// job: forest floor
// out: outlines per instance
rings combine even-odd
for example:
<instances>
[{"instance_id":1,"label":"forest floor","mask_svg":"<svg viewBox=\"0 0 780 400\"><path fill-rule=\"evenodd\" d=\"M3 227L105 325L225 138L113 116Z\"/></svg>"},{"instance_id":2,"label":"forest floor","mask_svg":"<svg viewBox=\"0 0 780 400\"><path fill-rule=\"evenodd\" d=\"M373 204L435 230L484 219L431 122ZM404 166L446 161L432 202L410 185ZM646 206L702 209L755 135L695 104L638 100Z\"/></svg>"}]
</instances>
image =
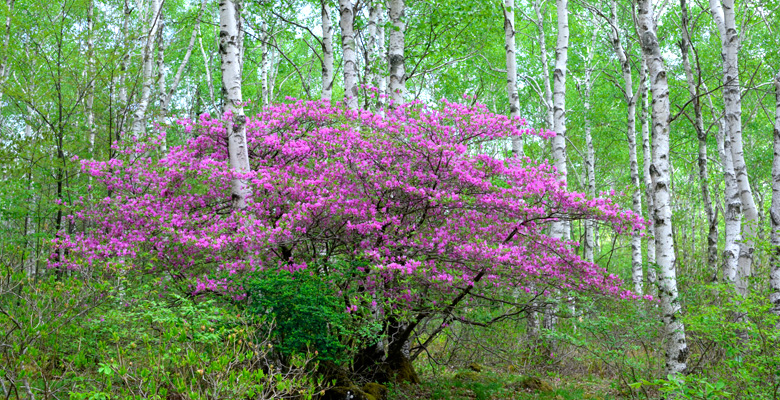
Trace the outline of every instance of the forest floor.
<instances>
[{"instance_id":1,"label":"forest floor","mask_svg":"<svg viewBox=\"0 0 780 400\"><path fill-rule=\"evenodd\" d=\"M445 372L434 376L422 376L423 383L419 385L396 385L390 387L389 400L408 400L417 399L450 400L470 399L483 400L503 399L524 400L610 400L623 398L610 380L592 376L564 376L550 373L542 377L530 377L502 371L484 371L478 372L466 369Z\"/></svg>"}]
</instances>

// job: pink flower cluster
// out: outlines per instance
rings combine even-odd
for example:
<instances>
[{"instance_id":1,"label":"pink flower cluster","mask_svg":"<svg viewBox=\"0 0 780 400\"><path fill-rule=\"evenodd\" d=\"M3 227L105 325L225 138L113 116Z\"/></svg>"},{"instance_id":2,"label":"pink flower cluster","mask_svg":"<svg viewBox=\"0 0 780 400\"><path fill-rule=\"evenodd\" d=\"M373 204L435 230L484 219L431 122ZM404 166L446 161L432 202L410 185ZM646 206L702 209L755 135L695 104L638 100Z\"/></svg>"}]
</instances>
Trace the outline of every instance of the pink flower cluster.
<instances>
[{"instance_id":1,"label":"pink flower cluster","mask_svg":"<svg viewBox=\"0 0 780 400\"><path fill-rule=\"evenodd\" d=\"M519 135L550 135L527 128L524 121L490 113L483 105L470 106L444 101L435 109L415 102L382 112L349 110L338 104L300 101L268 107L246 125L252 171L240 177L230 170L224 120L201 116L198 121L182 121L183 130L195 136L184 145L172 148L160 160L152 156L154 143L141 144L125 151L119 160L83 162L83 170L104 185L105 193L88 203L82 200L73 218L88 222L89 232L61 238L57 244L67 249L66 266L108 265L157 270L190 280L192 290L225 291L239 297L240 276L247 271L281 268L320 274L352 274L350 283L398 300L417 301L428 288L443 293L477 283L527 288L535 282L573 290L589 290L626 297L619 279L577 256L573 243L550 238L544 231L551 220L589 218L605 222L619 232L630 233L647 225L640 217L605 198L593 198L567 191L551 165L524 159L504 159L480 153L484 145ZM230 181L235 178L245 179L252 190L245 210L231 209ZM343 260L358 260L368 266L355 271L337 271Z\"/></svg>"}]
</instances>

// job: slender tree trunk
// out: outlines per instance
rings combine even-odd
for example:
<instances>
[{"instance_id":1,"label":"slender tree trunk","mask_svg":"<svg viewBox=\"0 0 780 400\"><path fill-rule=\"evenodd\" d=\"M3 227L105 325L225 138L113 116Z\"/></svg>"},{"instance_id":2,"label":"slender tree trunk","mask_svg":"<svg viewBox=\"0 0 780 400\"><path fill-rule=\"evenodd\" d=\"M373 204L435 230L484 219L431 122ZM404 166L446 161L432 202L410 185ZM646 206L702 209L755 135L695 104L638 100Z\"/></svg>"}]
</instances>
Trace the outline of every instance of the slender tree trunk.
<instances>
[{"instance_id":1,"label":"slender tree trunk","mask_svg":"<svg viewBox=\"0 0 780 400\"><path fill-rule=\"evenodd\" d=\"M775 314L780 316L780 71L779 69L774 82L775 89L776 105L773 135L773 142L774 154L772 174L773 181L772 186L772 202L770 211L771 223L771 244L772 248L770 252L771 257L770 266L770 301L773 307L772 309ZM778 321L777 328L780 329L780 321Z\"/></svg>"},{"instance_id":2,"label":"slender tree trunk","mask_svg":"<svg viewBox=\"0 0 780 400\"><path fill-rule=\"evenodd\" d=\"M94 112L93 108L95 93L94 95L95 85L95 70L94 47L94 0L89 0L87 7L87 27L88 33L86 45L87 45L87 84L85 100L85 106L86 122L88 133L88 141L89 145L88 149L89 157L92 159L94 150L96 133ZM90 175L89 181L91 185L92 179Z\"/></svg>"},{"instance_id":3,"label":"slender tree trunk","mask_svg":"<svg viewBox=\"0 0 780 400\"><path fill-rule=\"evenodd\" d=\"M389 49L388 56L390 72L389 88L391 99L395 105L399 105L403 103L406 90L405 61L404 55L405 47L405 7L404 0L388 0L388 15L393 27L389 36Z\"/></svg>"},{"instance_id":4,"label":"slender tree trunk","mask_svg":"<svg viewBox=\"0 0 780 400\"><path fill-rule=\"evenodd\" d=\"M534 0L533 4L536 16L536 20L534 22L537 28L538 37L538 41L540 48L540 58L542 75L542 79L544 91L544 99L542 99L545 106L545 121L548 129L554 126L553 97L549 74L546 44L544 21L541 10L541 4L540 0Z\"/></svg>"},{"instance_id":5,"label":"slender tree trunk","mask_svg":"<svg viewBox=\"0 0 780 400\"><path fill-rule=\"evenodd\" d=\"M520 104L517 83L517 63L516 56L514 0L504 0L503 14L504 18L505 44L507 79L507 92L510 109L510 116L513 118L520 118ZM512 138L512 152L515 157L523 157L523 138L519 136Z\"/></svg>"},{"instance_id":6,"label":"slender tree trunk","mask_svg":"<svg viewBox=\"0 0 780 400\"><path fill-rule=\"evenodd\" d=\"M565 184L567 180L566 131L566 106L565 102L566 88L566 79L569 41L568 0L556 0L557 20L557 35L555 65L553 75L553 129L556 135L552 139L553 162L560 176L560 180ZM567 221L559 220L551 223L551 237L567 241L570 237L570 227ZM557 321L557 300L553 299L550 305L546 306L544 318L544 327L551 330L555 328Z\"/></svg>"},{"instance_id":7,"label":"slender tree trunk","mask_svg":"<svg viewBox=\"0 0 780 400\"><path fill-rule=\"evenodd\" d=\"M733 153L732 144L730 136L726 132L725 121L718 127L724 131L723 138L724 145L723 162L725 192L724 199L726 204L725 217L725 239L724 254L723 277L724 281L732 284L736 284L738 277L738 267L740 248L740 243L742 239L741 232L742 210L743 206L739 192L733 161Z\"/></svg>"},{"instance_id":8,"label":"slender tree trunk","mask_svg":"<svg viewBox=\"0 0 780 400\"><path fill-rule=\"evenodd\" d=\"M157 32L162 3L161 0L152 0L151 5L151 11L150 24L147 32L145 46L143 51L142 72L142 81L141 97L136 107L133 118L133 122L131 130L134 138L137 138L145 132L146 123L145 119L151 96L152 87L153 81L152 77L153 67L153 45Z\"/></svg>"},{"instance_id":9,"label":"slender tree trunk","mask_svg":"<svg viewBox=\"0 0 780 400\"><path fill-rule=\"evenodd\" d=\"M214 83L211 73L211 68L210 57L206 54L202 39L202 32L199 26L198 29L198 35L199 46L202 57L204 61L204 68L206 76L206 82L209 93L210 106L216 110L216 98L215 94Z\"/></svg>"},{"instance_id":10,"label":"slender tree trunk","mask_svg":"<svg viewBox=\"0 0 780 400\"><path fill-rule=\"evenodd\" d=\"M0 84L5 82L9 74L10 69L8 62L10 51L11 28L13 9L14 11L15 0L6 0L7 14L5 22L5 29L3 43L3 47L5 50L5 54L2 58L2 62L0 62Z\"/></svg>"},{"instance_id":11,"label":"slender tree trunk","mask_svg":"<svg viewBox=\"0 0 780 400\"><path fill-rule=\"evenodd\" d=\"M321 20L323 38L322 41L323 60L322 67L322 87L321 98L324 100L331 100L334 76L333 36L333 29L330 14L329 4L328 0L321 0Z\"/></svg>"},{"instance_id":12,"label":"slender tree trunk","mask_svg":"<svg viewBox=\"0 0 780 400\"><path fill-rule=\"evenodd\" d=\"M249 173L250 170L246 134L246 119L243 108L242 89L242 69L243 61L240 57L240 37L243 33L240 16L240 4L231 0L219 0L220 38L219 52L221 57L222 85L224 103L223 112L230 115L226 123L230 166L234 173L240 175ZM232 179L232 196L234 209L242 209L246 207L247 198L250 194L248 184L245 178L237 177Z\"/></svg>"},{"instance_id":13,"label":"slender tree trunk","mask_svg":"<svg viewBox=\"0 0 780 400\"><path fill-rule=\"evenodd\" d=\"M585 168L587 183L587 193L590 198L596 198L595 169L595 155L592 137L591 106L591 100L593 85L594 56L595 52L594 44L596 43L596 29L593 29L592 42L587 48L586 65L584 79L584 90L583 94L584 112L584 130L586 147ZM588 219L584 220L585 230L584 253L585 259L589 262L594 262L595 244L595 221Z\"/></svg>"},{"instance_id":14,"label":"slender tree trunk","mask_svg":"<svg viewBox=\"0 0 780 400\"><path fill-rule=\"evenodd\" d=\"M735 284L738 293L744 296L749 293L748 280L752 273L752 259L755 246L754 242L757 231L758 216L749 181L744 157L741 121L741 97L739 81L738 53L741 46L736 24L734 0L710 0L710 10L721 37L721 51L723 62L723 95L725 110L725 119L726 133L730 139L733 164L745 219L742 229L742 240L739 244L739 252L738 267Z\"/></svg>"},{"instance_id":15,"label":"slender tree trunk","mask_svg":"<svg viewBox=\"0 0 780 400\"><path fill-rule=\"evenodd\" d=\"M380 56L377 37L379 17L382 8L377 4L372 4L369 6L368 35L367 40L365 44L366 48L364 49L366 57L365 73L367 85L370 87L377 87L378 76L377 61ZM369 98L371 97L367 97L367 101L366 108L368 108Z\"/></svg>"},{"instance_id":16,"label":"slender tree trunk","mask_svg":"<svg viewBox=\"0 0 780 400\"><path fill-rule=\"evenodd\" d=\"M198 37L200 28L201 20L206 8L207 0L202 0L199 13L196 19L185 54L174 76L170 86L161 102L160 109L161 114L167 118L170 111L169 109L172 98L180 82L195 46L195 42Z\"/></svg>"},{"instance_id":17,"label":"slender tree trunk","mask_svg":"<svg viewBox=\"0 0 780 400\"><path fill-rule=\"evenodd\" d=\"M385 106L388 87L388 81L389 77L385 77L384 74L378 71L386 71L388 63L387 56L385 27L386 17L381 1L377 6L378 10L377 35L377 51L378 55L377 76L376 75L378 89L377 104L377 108L381 110Z\"/></svg>"},{"instance_id":18,"label":"slender tree trunk","mask_svg":"<svg viewBox=\"0 0 780 400\"><path fill-rule=\"evenodd\" d=\"M118 101L117 132L123 132L127 118L128 104L129 106L126 82L127 68L130 56L129 42L129 21L132 11L129 6L128 0L125 0L123 6L122 39L124 52L120 60L118 83Z\"/></svg>"},{"instance_id":19,"label":"slender tree trunk","mask_svg":"<svg viewBox=\"0 0 780 400\"><path fill-rule=\"evenodd\" d=\"M627 106L626 114L627 122L627 138L629 149L629 162L630 176L633 188L632 195L632 209L640 215L642 211L641 202L641 190L638 166L636 135L636 107L638 95L634 93L632 71L629 56L623 46L619 36L616 1L612 0L610 4L610 28L609 33L611 43L620 63L623 79L623 92ZM634 233L631 238L632 258L632 279L635 293L639 295L643 294L643 271L641 245L641 238L638 233Z\"/></svg>"},{"instance_id":20,"label":"slender tree trunk","mask_svg":"<svg viewBox=\"0 0 780 400\"><path fill-rule=\"evenodd\" d=\"M643 162L644 194L647 211L646 215L651 219L655 212L654 203L654 198L651 174L650 169L652 162L652 149L650 137L650 128L648 112L649 108L647 66L643 56L640 72L640 101L641 105L640 122L643 144ZM647 242L647 282L649 293L655 297L657 294L657 287L655 230L653 226L646 232Z\"/></svg>"},{"instance_id":21,"label":"slender tree trunk","mask_svg":"<svg viewBox=\"0 0 780 400\"><path fill-rule=\"evenodd\" d=\"M157 76L158 108L162 107L166 97L166 88L167 72L165 64L165 52L166 48L165 44L164 33L165 22L164 15L162 8L162 0L161 1L158 23L158 27L156 39L157 49L157 57L156 61L157 69ZM162 137L159 150L163 154L167 152L167 137ZM160 123L164 122L167 115L163 114L161 109L158 109L158 115L157 119Z\"/></svg>"},{"instance_id":22,"label":"slender tree trunk","mask_svg":"<svg viewBox=\"0 0 780 400\"><path fill-rule=\"evenodd\" d=\"M666 345L666 372L673 375L686 372L688 352L684 326L679 317L681 309L678 294L675 268L676 264L673 237L670 186L669 138L671 118L668 81L666 69L657 37L652 8L652 0L637 0L638 6L637 24L642 50L647 63L653 99L652 104L653 138L653 161L650 169L653 187L655 212L653 218L656 237L656 261L660 271L659 288Z\"/></svg>"},{"instance_id":23,"label":"slender tree trunk","mask_svg":"<svg viewBox=\"0 0 780 400\"><path fill-rule=\"evenodd\" d=\"M681 23L682 37L681 46L682 60L695 117L694 126L696 130L699 144L698 149L698 156L699 178L703 202L708 223L707 249L709 269L717 275L718 257L718 227L717 218L712 203L709 187L709 176L707 162L707 132L704 127L704 122L700 97L699 88L696 84L688 54L691 48L690 34L688 30L689 22L686 0L680 0L682 19ZM700 76L702 71L698 71Z\"/></svg>"},{"instance_id":24,"label":"slender tree trunk","mask_svg":"<svg viewBox=\"0 0 780 400\"><path fill-rule=\"evenodd\" d=\"M266 23L263 23L261 30L261 57L262 57L260 69L260 77L262 88L262 102L263 106L270 106L271 92L269 83L270 55L268 45L268 41L271 39L268 31L269 27Z\"/></svg>"},{"instance_id":25,"label":"slender tree trunk","mask_svg":"<svg viewBox=\"0 0 780 400\"><path fill-rule=\"evenodd\" d=\"M340 26L342 34L343 75L344 79L345 102L348 108L354 110L358 109L357 59L356 45L354 27L354 6L351 0L339 0L340 12Z\"/></svg>"}]
</instances>

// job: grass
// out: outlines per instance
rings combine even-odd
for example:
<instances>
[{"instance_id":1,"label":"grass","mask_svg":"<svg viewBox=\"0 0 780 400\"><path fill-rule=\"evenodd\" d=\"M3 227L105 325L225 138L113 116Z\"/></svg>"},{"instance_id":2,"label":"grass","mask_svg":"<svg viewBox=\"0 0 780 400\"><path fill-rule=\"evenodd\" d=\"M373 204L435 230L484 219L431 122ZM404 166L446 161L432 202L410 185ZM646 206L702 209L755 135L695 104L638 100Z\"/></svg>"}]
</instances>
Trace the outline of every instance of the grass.
<instances>
[{"instance_id":1,"label":"grass","mask_svg":"<svg viewBox=\"0 0 780 400\"><path fill-rule=\"evenodd\" d=\"M420 399L443 400L488 400L501 399L524 400L578 400L582 399L599 400L612 400L617 398L610 389L610 381L601 379L585 377L572 377L562 378L556 375L552 375L541 379L551 385L552 391L543 391L524 388L522 383L526 377L515 374L488 372L475 373L471 371L462 370L458 371L449 371L435 376L427 377L420 386L399 385L391 386L388 400L407 400Z\"/></svg>"}]
</instances>

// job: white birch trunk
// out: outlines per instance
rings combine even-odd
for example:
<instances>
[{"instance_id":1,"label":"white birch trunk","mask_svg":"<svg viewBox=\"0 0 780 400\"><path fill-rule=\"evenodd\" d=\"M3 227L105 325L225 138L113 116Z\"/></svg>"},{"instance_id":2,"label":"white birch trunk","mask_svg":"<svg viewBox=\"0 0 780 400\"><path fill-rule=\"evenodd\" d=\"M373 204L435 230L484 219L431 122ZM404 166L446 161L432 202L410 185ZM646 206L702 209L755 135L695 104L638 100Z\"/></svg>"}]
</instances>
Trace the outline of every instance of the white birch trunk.
<instances>
[{"instance_id":1,"label":"white birch trunk","mask_svg":"<svg viewBox=\"0 0 780 400\"><path fill-rule=\"evenodd\" d=\"M748 279L752 272L752 261L754 249L754 240L757 232L758 216L749 181L744 157L741 121L741 96L739 82L738 52L741 46L739 35L737 31L734 4L734 0L710 0L710 10L720 34L721 42L721 51L723 62L723 97L724 101L726 134L730 137L733 164L745 219L742 229L742 240L739 245L738 271L735 283L737 291L740 295L747 295L749 290Z\"/></svg>"},{"instance_id":2,"label":"white birch trunk","mask_svg":"<svg viewBox=\"0 0 780 400\"><path fill-rule=\"evenodd\" d=\"M270 94L269 78L270 60L270 55L268 45L270 38L268 31L268 25L264 22L261 28L261 57L262 57L260 69L261 90L262 102L262 106L269 106L271 97Z\"/></svg>"},{"instance_id":3,"label":"white birch trunk","mask_svg":"<svg viewBox=\"0 0 780 400\"><path fill-rule=\"evenodd\" d=\"M117 117L117 131L122 132L124 128L126 120L128 105L128 98L126 84L127 67L128 65L130 54L128 42L129 32L129 19L131 12L128 2L128 0L125 0L123 4L122 40L124 45L124 53L121 58L119 67L118 96L119 114Z\"/></svg>"},{"instance_id":4,"label":"white birch trunk","mask_svg":"<svg viewBox=\"0 0 780 400\"><path fill-rule=\"evenodd\" d=\"M405 79L405 60L404 56L405 46L405 24L404 20L405 10L404 0L388 0L388 15L393 27L389 36L389 43L388 58L390 71L389 88L391 99L395 105L399 105L403 103L406 90Z\"/></svg>"},{"instance_id":5,"label":"white birch trunk","mask_svg":"<svg viewBox=\"0 0 780 400\"><path fill-rule=\"evenodd\" d=\"M351 0L339 0L340 12L340 26L342 34L343 75L344 79L344 101L348 108L354 110L358 109L357 57L354 27L354 6Z\"/></svg>"},{"instance_id":6,"label":"white birch trunk","mask_svg":"<svg viewBox=\"0 0 780 400\"><path fill-rule=\"evenodd\" d=\"M699 143L698 148L698 160L700 187L702 192L702 197L708 224L707 249L709 269L717 276L718 256L717 246L718 242L718 225L716 215L713 208L709 187L709 176L707 162L707 133L705 129L699 90L696 84L688 54L690 50L691 43L688 28L688 13L686 0L680 0L682 18L681 23L682 37L681 46L682 60L695 117L694 125Z\"/></svg>"},{"instance_id":7,"label":"white birch trunk","mask_svg":"<svg viewBox=\"0 0 780 400\"><path fill-rule=\"evenodd\" d=\"M377 68L377 77L376 75L378 89L377 108L381 110L384 106L386 102L388 77L383 76L385 75L379 71L385 71L387 68L387 54L385 37L386 38L384 26L386 19L381 1L378 6L379 12L377 26L377 51L379 56Z\"/></svg>"},{"instance_id":8,"label":"white birch trunk","mask_svg":"<svg viewBox=\"0 0 780 400\"><path fill-rule=\"evenodd\" d=\"M165 24L164 15L161 2L161 7L158 20L158 27L156 39L157 49L157 57L156 61L157 69L158 112L157 120L163 124L167 115L160 112L166 97L166 88L167 70L165 64L165 49L164 30ZM163 136L160 146L160 152L163 154L167 152L167 138Z\"/></svg>"},{"instance_id":9,"label":"white birch trunk","mask_svg":"<svg viewBox=\"0 0 780 400\"><path fill-rule=\"evenodd\" d=\"M533 4L536 16L536 20L534 22L537 28L538 37L538 41L540 48L540 58L542 75L542 79L544 91L544 99L542 99L545 107L545 120L548 130L554 126L553 97L549 74L546 43L545 35L544 20L541 11L541 4L540 0L534 0L534 4Z\"/></svg>"},{"instance_id":10,"label":"white birch trunk","mask_svg":"<svg viewBox=\"0 0 780 400\"><path fill-rule=\"evenodd\" d=\"M629 150L629 166L632 185L632 209L640 215L642 211L641 202L641 191L638 165L636 135L636 109L637 97L634 92L631 63L628 55L623 46L619 36L616 1L612 0L610 4L610 19L609 24L611 28L609 32L611 43L620 63L623 79L623 91L627 106L626 114L627 122L627 139ZM643 273L641 239L638 233L634 233L631 238L632 258L632 278L635 294L643 295Z\"/></svg>"},{"instance_id":11,"label":"white birch trunk","mask_svg":"<svg viewBox=\"0 0 780 400\"><path fill-rule=\"evenodd\" d=\"M731 138L726 132L725 121L718 127L724 131L723 138L724 146L724 150L722 162L723 163L725 191L724 200L726 204L725 217L725 237L723 275L723 280L731 284L736 284L739 277L738 270L741 236L742 209L743 205L739 193L739 188L736 179L736 175L733 162L733 152Z\"/></svg>"},{"instance_id":12,"label":"white birch trunk","mask_svg":"<svg viewBox=\"0 0 780 400\"><path fill-rule=\"evenodd\" d=\"M566 182L567 177L566 148L566 106L565 102L566 88L566 78L568 55L569 35L568 12L568 0L556 0L557 9L558 29L555 64L553 76L553 131L557 134L552 139L552 149L554 165L560 175L560 180ZM568 225L563 221L557 221L552 224L551 233L552 237L565 240L569 238Z\"/></svg>"},{"instance_id":13,"label":"white birch trunk","mask_svg":"<svg viewBox=\"0 0 780 400\"><path fill-rule=\"evenodd\" d=\"M770 269L770 301L772 305L772 310L776 315L780 316L780 71L779 69L774 81L775 91L776 105L773 135L773 146L774 154L772 174L772 199L770 212L771 224L771 248L770 252L771 256ZM777 328L780 329L780 321L778 321Z\"/></svg>"},{"instance_id":14,"label":"white birch trunk","mask_svg":"<svg viewBox=\"0 0 780 400\"><path fill-rule=\"evenodd\" d=\"M134 112L131 131L134 138L140 137L145 131L146 123L145 119L151 96L153 80L152 76L154 59L153 54L153 49L154 39L157 33L159 16L160 16L162 3L161 0L152 0L151 5L150 20L143 52L142 71L142 81L141 96Z\"/></svg>"},{"instance_id":15,"label":"white birch trunk","mask_svg":"<svg viewBox=\"0 0 780 400\"><path fill-rule=\"evenodd\" d=\"M642 63L640 69L640 101L641 105L640 122L643 145L643 165L644 193L648 219L651 219L654 214L654 197L652 187L652 180L650 172L650 168L652 161L652 149L650 137L650 132L648 110L649 108L647 66L643 56ZM647 282L649 293L655 297L657 294L657 281L655 249L655 231L654 227L650 227L646 232L647 244Z\"/></svg>"},{"instance_id":16,"label":"white birch trunk","mask_svg":"<svg viewBox=\"0 0 780 400\"><path fill-rule=\"evenodd\" d=\"M243 108L242 87L242 67L243 63L240 57L240 45L243 32L240 22L240 4L230 0L219 0L220 34L219 52L221 57L222 83L224 99L223 113L232 115L226 122L230 168L237 174L247 174L250 170L246 134L246 119ZM250 194L247 180L238 176L232 180L232 193L233 205L235 209L242 209L246 207L247 198Z\"/></svg>"},{"instance_id":17,"label":"white birch trunk","mask_svg":"<svg viewBox=\"0 0 780 400\"><path fill-rule=\"evenodd\" d=\"M328 0L321 0L321 18L322 32L323 36L322 41L323 60L322 69L322 84L321 99L326 100L331 100L332 94L334 75L333 35L333 30L330 13Z\"/></svg>"},{"instance_id":18,"label":"white birch trunk","mask_svg":"<svg viewBox=\"0 0 780 400\"><path fill-rule=\"evenodd\" d=\"M638 9L637 24L642 50L647 63L652 94L653 150L653 161L650 169L653 187L655 212L653 217L656 236L656 260L659 270L659 290L662 312L662 321L664 325L666 372L673 375L684 373L687 367L688 351L684 327L679 315L681 310L678 294L675 268L676 264L673 239L670 184L669 140L671 117L668 82L666 69L657 37L653 14L651 0L638 0Z\"/></svg>"},{"instance_id":19,"label":"white birch trunk","mask_svg":"<svg viewBox=\"0 0 780 400\"><path fill-rule=\"evenodd\" d=\"M373 4L369 6L369 16L367 29L368 31L368 36L365 45L366 62L365 69L365 74L368 87L377 87L378 75L377 62L380 56L377 37L379 16L381 8Z\"/></svg>"},{"instance_id":20,"label":"white birch trunk","mask_svg":"<svg viewBox=\"0 0 780 400\"><path fill-rule=\"evenodd\" d=\"M595 50L594 45L596 42L596 29L593 29L592 42L587 47L586 66L584 76L584 85L583 100L585 112L584 113L584 131L586 147L585 166L587 193L590 198L596 198L595 169L595 155L592 137L591 106L591 100L593 85L594 56ZM595 221L587 219L584 222L585 231L584 250L584 256L587 262L594 262L595 244Z\"/></svg>"},{"instance_id":21,"label":"white birch trunk","mask_svg":"<svg viewBox=\"0 0 780 400\"><path fill-rule=\"evenodd\" d=\"M93 157L96 133L94 113L93 109L95 93L95 70L94 47L94 0L89 0L87 11L87 26L88 34L86 43L87 47L87 91L85 99L85 106L86 122L88 133L88 153L90 158ZM91 186L92 181L92 177L90 175L89 182Z\"/></svg>"},{"instance_id":22,"label":"white birch trunk","mask_svg":"<svg viewBox=\"0 0 780 400\"><path fill-rule=\"evenodd\" d=\"M516 54L515 31L515 16L514 12L515 4L514 0L504 0L503 12L505 37L505 47L507 78L507 92L510 109L510 117L515 118L520 118L520 104L517 83L517 65ZM524 157L522 136L512 137L512 152L514 157Z\"/></svg>"},{"instance_id":23,"label":"white birch trunk","mask_svg":"<svg viewBox=\"0 0 780 400\"><path fill-rule=\"evenodd\" d=\"M566 88L566 79L569 41L568 0L556 0L557 22L557 35L555 64L553 74L553 130L556 134L551 141L554 166L560 175L560 180L565 183L567 179L566 132L566 106L565 102ZM550 236L557 239L566 240L570 239L570 227L567 221L560 220L552 222L550 230ZM545 308L544 327L550 330L555 329L558 314L557 297Z\"/></svg>"},{"instance_id":24,"label":"white birch trunk","mask_svg":"<svg viewBox=\"0 0 780 400\"><path fill-rule=\"evenodd\" d=\"M180 82L195 46L195 42L198 38L200 28L201 20L206 8L207 1L203 0L191 34L187 49L181 63L177 69L170 86L167 91L160 106L160 112L165 118L169 118L170 106L173 96Z\"/></svg>"}]
</instances>

